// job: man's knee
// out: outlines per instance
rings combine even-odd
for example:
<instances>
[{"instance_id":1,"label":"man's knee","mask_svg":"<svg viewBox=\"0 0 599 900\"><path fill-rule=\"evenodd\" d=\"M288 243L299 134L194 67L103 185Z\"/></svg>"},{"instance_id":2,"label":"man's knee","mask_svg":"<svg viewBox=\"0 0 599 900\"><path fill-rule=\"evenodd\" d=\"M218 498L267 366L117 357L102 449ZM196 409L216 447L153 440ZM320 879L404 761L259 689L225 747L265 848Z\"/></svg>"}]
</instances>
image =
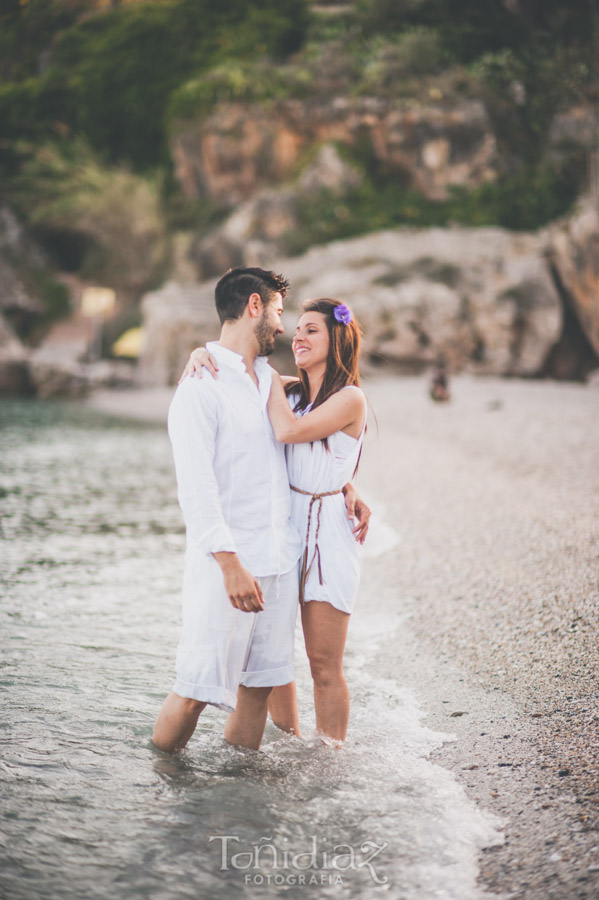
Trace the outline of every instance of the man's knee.
<instances>
[{"instance_id":1,"label":"man's knee","mask_svg":"<svg viewBox=\"0 0 599 900\"><path fill-rule=\"evenodd\" d=\"M249 687L244 685L240 685L238 690L237 699L237 709L252 711L257 713L268 706L268 699L272 691L272 687Z\"/></svg>"},{"instance_id":2,"label":"man's knee","mask_svg":"<svg viewBox=\"0 0 599 900\"><path fill-rule=\"evenodd\" d=\"M243 685L239 685L239 693L249 700L266 701L273 689L273 686L261 687L254 687Z\"/></svg>"},{"instance_id":3,"label":"man's knee","mask_svg":"<svg viewBox=\"0 0 599 900\"><path fill-rule=\"evenodd\" d=\"M176 705L170 707L176 715L181 715L186 718L199 715L205 707L207 705L205 701L200 701L193 698L189 698L183 697L173 692L172 697Z\"/></svg>"},{"instance_id":4,"label":"man's knee","mask_svg":"<svg viewBox=\"0 0 599 900\"><path fill-rule=\"evenodd\" d=\"M205 701L200 701L193 698L179 698L185 707L189 712L201 712L206 705Z\"/></svg>"}]
</instances>

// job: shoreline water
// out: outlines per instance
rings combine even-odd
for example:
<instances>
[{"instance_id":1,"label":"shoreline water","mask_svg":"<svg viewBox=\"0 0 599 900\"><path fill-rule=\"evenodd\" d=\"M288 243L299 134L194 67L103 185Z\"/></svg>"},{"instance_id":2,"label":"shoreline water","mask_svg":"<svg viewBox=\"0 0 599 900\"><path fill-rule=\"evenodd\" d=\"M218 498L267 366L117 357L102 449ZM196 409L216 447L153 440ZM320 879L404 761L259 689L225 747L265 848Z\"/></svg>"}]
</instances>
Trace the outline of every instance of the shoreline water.
<instances>
[{"instance_id":1,"label":"shoreline water","mask_svg":"<svg viewBox=\"0 0 599 900\"><path fill-rule=\"evenodd\" d=\"M371 422L358 482L367 497L385 497L385 519L401 536L397 549L365 563L367 590L386 597L389 612L401 605L402 622L379 648L396 680L412 690L426 711L426 725L441 732L454 731L459 739L434 752L435 761L454 772L469 797L504 821L506 842L480 854L480 888L525 900L590 900L599 889L599 747L597 715L599 661L597 655L597 562L599 479L594 461L599 440L599 394L592 386L546 381L461 377L452 380L453 401L439 406L429 401L424 378L372 378L364 386L379 423ZM165 422L172 388L149 391L103 392L92 396L86 404L104 413L156 423Z\"/></svg>"},{"instance_id":2,"label":"shoreline water","mask_svg":"<svg viewBox=\"0 0 599 900\"><path fill-rule=\"evenodd\" d=\"M269 724L259 753L229 747L221 737L225 714L212 708L203 713L189 748L174 757L157 752L149 740L154 719L173 678L172 668L180 627L180 584L185 541L166 429L100 414L77 405L33 400L3 404L1 478L5 548L0 565L0 579L7 588L0 611L4 641L4 745L0 776L6 811L0 853L1 889L15 900L31 900L32 883L40 900L143 896L177 900L190 896L271 899L282 885L290 898L304 899L312 886L317 897L337 896L341 886L348 900L384 895L392 900L483 900L476 884L478 850L498 841L497 823L469 799L450 771L431 760L431 754L454 736L423 725L421 705L379 660L383 645L404 614L379 615L379 597L370 593L366 575L362 606L353 617L344 661L353 701L351 730L342 753L315 735L312 685L299 622L296 629L296 660L303 739L299 742ZM378 517L366 570L394 545L398 535ZM224 869L217 842L225 836L229 847Z\"/></svg>"}]
</instances>

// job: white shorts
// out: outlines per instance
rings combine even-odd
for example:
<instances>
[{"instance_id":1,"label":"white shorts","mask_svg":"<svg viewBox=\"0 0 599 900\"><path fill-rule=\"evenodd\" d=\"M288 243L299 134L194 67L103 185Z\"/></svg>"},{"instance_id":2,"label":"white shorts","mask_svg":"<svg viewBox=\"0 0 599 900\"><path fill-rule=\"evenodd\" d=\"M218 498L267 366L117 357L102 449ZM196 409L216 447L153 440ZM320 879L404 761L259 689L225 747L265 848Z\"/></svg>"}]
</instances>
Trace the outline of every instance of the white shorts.
<instances>
[{"instance_id":1,"label":"white shorts","mask_svg":"<svg viewBox=\"0 0 599 900\"><path fill-rule=\"evenodd\" d=\"M183 626L176 659L176 680L172 690L180 696L206 702L226 711L233 711L236 706L237 689L240 684L250 687L266 687L286 684L294 680L293 651L298 602L298 579L296 567L284 574L257 578L264 595L264 609L257 613L244 612L233 607L226 593L221 569L212 556L193 554L187 558L184 578L182 615Z\"/></svg>"}]
</instances>

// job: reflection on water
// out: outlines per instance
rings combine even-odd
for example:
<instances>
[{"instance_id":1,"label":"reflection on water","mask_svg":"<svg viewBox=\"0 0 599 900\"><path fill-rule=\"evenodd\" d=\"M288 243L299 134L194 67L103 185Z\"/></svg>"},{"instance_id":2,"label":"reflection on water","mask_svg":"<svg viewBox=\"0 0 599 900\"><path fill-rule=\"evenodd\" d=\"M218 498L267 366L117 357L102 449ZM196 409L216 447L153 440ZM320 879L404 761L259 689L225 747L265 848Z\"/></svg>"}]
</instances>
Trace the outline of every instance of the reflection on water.
<instances>
[{"instance_id":1,"label":"reflection on water","mask_svg":"<svg viewBox=\"0 0 599 900\"><path fill-rule=\"evenodd\" d=\"M412 697L376 670L376 653L354 633L348 649L348 673L353 702L350 740L340 753L313 738L299 742L268 725L262 752L231 749L222 739L223 713L207 710L186 753L173 758L153 750L150 737L158 708L172 684L174 655L179 632L179 603L184 535L177 503L170 449L164 429L111 420L75 406L34 402L0 403L1 602L2 652L0 683L4 708L0 724L2 797L0 864L0 893L14 900L142 897L170 900L181 898L307 896L385 897L422 899L475 897L475 848L494 838L493 829L467 802L451 776L424 756L444 738L422 727ZM306 664L299 662L301 718L310 719L311 699Z\"/></svg>"}]
</instances>

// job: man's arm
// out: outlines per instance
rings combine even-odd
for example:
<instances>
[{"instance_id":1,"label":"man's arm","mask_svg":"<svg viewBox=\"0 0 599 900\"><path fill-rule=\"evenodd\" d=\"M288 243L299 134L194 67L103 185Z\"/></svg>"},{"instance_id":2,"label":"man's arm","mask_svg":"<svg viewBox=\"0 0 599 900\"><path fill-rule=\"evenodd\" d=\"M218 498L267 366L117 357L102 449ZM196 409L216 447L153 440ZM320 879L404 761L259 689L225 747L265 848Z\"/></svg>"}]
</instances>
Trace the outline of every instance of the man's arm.
<instances>
[{"instance_id":1,"label":"man's arm","mask_svg":"<svg viewBox=\"0 0 599 900\"><path fill-rule=\"evenodd\" d=\"M258 611L263 608L262 593L254 577L239 561L232 535L222 513L219 491L214 471L215 443L217 428L217 399L195 379L188 379L177 389L169 410L168 427L174 457L178 488L178 497L186 526L189 545L195 552L212 554L221 567L226 590L232 606L244 611Z\"/></svg>"},{"instance_id":2,"label":"man's arm","mask_svg":"<svg viewBox=\"0 0 599 900\"><path fill-rule=\"evenodd\" d=\"M212 554L220 566L223 573L224 585L231 603L235 608L248 612L258 612L264 609L263 595L260 585L254 577L240 562L237 554L226 552L217 552Z\"/></svg>"},{"instance_id":3,"label":"man's arm","mask_svg":"<svg viewBox=\"0 0 599 900\"><path fill-rule=\"evenodd\" d=\"M353 529L354 537L360 544L364 544L367 535L371 513L370 509L360 496L352 483L348 482L344 487L343 490L348 518L352 521L357 518L357 524Z\"/></svg>"}]
</instances>

